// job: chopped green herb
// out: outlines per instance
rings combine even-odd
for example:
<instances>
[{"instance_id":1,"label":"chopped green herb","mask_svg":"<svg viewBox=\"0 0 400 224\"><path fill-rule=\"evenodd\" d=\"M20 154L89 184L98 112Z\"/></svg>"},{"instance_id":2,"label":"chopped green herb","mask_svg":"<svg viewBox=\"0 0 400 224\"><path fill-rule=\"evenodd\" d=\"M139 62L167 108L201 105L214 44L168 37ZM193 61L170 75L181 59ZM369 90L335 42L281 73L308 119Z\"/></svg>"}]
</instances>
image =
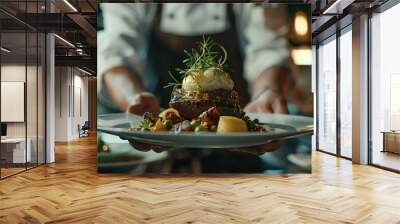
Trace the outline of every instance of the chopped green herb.
<instances>
[{"instance_id":1,"label":"chopped green herb","mask_svg":"<svg viewBox=\"0 0 400 224\"><path fill-rule=\"evenodd\" d=\"M140 123L139 128L142 130L151 130L149 129L153 126L152 122L146 119L145 119Z\"/></svg>"}]
</instances>

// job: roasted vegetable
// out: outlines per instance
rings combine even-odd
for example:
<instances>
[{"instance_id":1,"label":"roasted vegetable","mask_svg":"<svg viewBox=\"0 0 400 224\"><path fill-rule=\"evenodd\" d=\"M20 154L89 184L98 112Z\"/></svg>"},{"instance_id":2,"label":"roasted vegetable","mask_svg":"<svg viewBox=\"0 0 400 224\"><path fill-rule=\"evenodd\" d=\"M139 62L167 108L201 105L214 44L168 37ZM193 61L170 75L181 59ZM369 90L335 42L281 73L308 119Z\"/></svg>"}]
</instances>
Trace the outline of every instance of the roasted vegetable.
<instances>
[{"instance_id":1,"label":"roasted vegetable","mask_svg":"<svg viewBox=\"0 0 400 224\"><path fill-rule=\"evenodd\" d=\"M218 123L217 132L220 133L240 132L247 132L248 130L247 125L245 121L239 118L231 116L221 116Z\"/></svg>"},{"instance_id":2,"label":"roasted vegetable","mask_svg":"<svg viewBox=\"0 0 400 224\"><path fill-rule=\"evenodd\" d=\"M146 120L153 124L155 124L158 119L158 117L156 113L145 112L143 116L144 118L144 120Z\"/></svg>"},{"instance_id":3,"label":"roasted vegetable","mask_svg":"<svg viewBox=\"0 0 400 224\"><path fill-rule=\"evenodd\" d=\"M216 107L211 107L211 108L204 112L199 116L199 120L200 120L202 125L208 126L217 125L220 117L220 113L217 109Z\"/></svg>"},{"instance_id":4,"label":"roasted vegetable","mask_svg":"<svg viewBox=\"0 0 400 224\"><path fill-rule=\"evenodd\" d=\"M168 108L159 114L159 117L163 119L164 120L169 120L174 124L180 123L183 119L181 118L180 114L176 109L172 108Z\"/></svg>"},{"instance_id":5,"label":"roasted vegetable","mask_svg":"<svg viewBox=\"0 0 400 224\"><path fill-rule=\"evenodd\" d=\"M226 133L233 132L262 131L268 131L271 129L267 129L259 123L258 119L253 120L243 112L239 113L240 117L232 116L222 116L217 107L212 107L203 112L196 118L190 121L182 118L177 110L172 108L167 109L158 115L153 113L144 113L144 119L138 127L133 130L137 130L157 132L162 131L171 131L177 133L184 131L205 132L209 131L212 132Z\"/></svg>"},{"instance_id":6,"label":"roasted vegetable","mask_svg":"<svg viewBox=\"0 0 400 224\"><path fill-rule=\"evenodd\" d=\"M167 129L164 125L161 118L159 119L158 119L154 126L151 129L152 132L167 131Z\"/></svg>"}]
</instances>

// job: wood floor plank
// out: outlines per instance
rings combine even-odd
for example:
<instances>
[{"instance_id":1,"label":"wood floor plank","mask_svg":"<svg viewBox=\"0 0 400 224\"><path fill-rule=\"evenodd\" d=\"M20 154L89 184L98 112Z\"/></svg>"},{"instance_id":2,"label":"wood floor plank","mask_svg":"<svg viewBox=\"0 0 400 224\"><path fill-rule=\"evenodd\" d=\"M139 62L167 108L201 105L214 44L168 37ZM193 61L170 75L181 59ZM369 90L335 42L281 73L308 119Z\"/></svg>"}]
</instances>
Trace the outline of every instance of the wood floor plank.
<instances>
[{"instance_id":1,"label":"wood floor plank","mask_svg":"<svg viewBox=\"0 0 400 224\"><path fill-rule=\"evenodd\" d=\"M318 152L313 152L313 174L277 175L244 175L169 177L135 177L119 174L96 174L96 136L65 144L56 144L56 163L42 166L0 181L0 223L159 223L369 223L400 223L400 175L368 166L355 165L348 161Z\"/></svg>"}]
</instances>

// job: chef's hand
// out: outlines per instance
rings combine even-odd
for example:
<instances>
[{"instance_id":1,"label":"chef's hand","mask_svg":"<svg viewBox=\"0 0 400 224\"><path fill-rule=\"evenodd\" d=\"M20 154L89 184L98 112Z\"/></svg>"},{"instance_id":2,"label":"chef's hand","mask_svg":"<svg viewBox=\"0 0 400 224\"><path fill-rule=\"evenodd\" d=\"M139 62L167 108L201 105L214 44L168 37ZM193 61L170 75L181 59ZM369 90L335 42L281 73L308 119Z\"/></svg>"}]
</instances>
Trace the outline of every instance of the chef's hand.
<instances>
[{"instance_id":1,"label":"chef's hand","mask_svg":"<svg viewBox=\"0 0 400 224\"><path fill-rule=\"evenodd\" d=\"M278 150L282 143L282 141L271 141L267 143L259 146L257 146L240 148L236 148L226 149L227 151L236 152L247 153L259 156L267 152ZM133 140L129 140L130 145L136 149L140 151L142 151L146 152L152 150L155 152L162 152L171 149L171 147L169 147L153 144L144 143L137 141Z\"/></svg>"},{"instance_id":2,"label":"chef's hand","mask_svg":"<svg viewBox=\"0 0 400 224\"><path fill-rule=\"evenodd\" d=\"M246 106L243 111L250 112L259 112L272 113L276 113L287 114L288 112L287 105L285 97L280 94L276 91L269 89L267 89L263 92L252 101L248 104Z\"/></svg>"},{"instance_id":3,"label":"chef's hand","mask_svg":"<svg viewBox=\"0 0 400 224\"><path fill-rule=\"evenodd\" d=\"M158 100L153 94L144 91L143 84L141 78L136 74L134 72L123 67L117 67L109 70L102 76L104 85L107 92L113 103L117 108L121 110L129 113L133 113L141 115L145 112L158 112L160 109L160 105Z\"/></svg>"},{"instance_id":4,"label":"chef's hand","mask_svg":"<svg viewBox=\"0 0 400 224\"><path fill-rule=\"evenodd\" d=\"M165 151L172 148L164 146L159 145L144 143L130 139L129 142L131 146L140 151L142 151L146 152L152 150L159 153Z\"/></svg>"},{"instance_id":5,"label":"chef's hand","mask_svg":"<svg viewBox=\"0 0 400 224\"><path fill-rule=\"evenodd\" d=\"M144 114L146 112L159 112L160 110L160 105L158 99L152 93L146 92L142 92L133 96L128 104L126 111L128 113L132 113L140 115Z\"/></svg>"},{"instance_id":6,"label":"chef's hand","mask_svg":"<svg viewBox=\"0 0 400 224\"><path fill-rule=\"evenodd\" d=\"M286 98L291 88L292 78L289 72L286 68L277 66L266 69L251 83L252 101L243 109L247 112L253 112L276 113L288 113Z\"/></svg>"}]
</instances>

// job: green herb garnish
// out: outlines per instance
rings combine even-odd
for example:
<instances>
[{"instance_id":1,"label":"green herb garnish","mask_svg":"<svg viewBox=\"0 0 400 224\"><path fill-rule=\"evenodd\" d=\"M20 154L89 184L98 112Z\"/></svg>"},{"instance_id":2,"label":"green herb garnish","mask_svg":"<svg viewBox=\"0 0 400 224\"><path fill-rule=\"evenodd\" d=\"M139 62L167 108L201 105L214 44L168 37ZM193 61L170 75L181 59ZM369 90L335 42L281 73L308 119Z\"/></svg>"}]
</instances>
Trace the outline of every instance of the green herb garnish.
<instances>
[{"instance_id":1,"label":"green herb garnish","mask_svg":"<svg viewBox=\"0 0 400 224\"><path fill-rule=\"evenodd\" d=\"M210 37L205 38L203 35L203 41L199 43L199 50L191 49L191 52L184 50L184 51L187 56L183 61L186 67L185 69L177 69L180 74L185 75L190 75L191 71L204 70L211 68L215 68L223 70L227 57L227 53L224 47L217 43L213 42ZM213 50L217 47L221 49L223 53L223 57L219 57L219 52Z\"/></svg>"},{"instance_id":2,"label":"green herb garnish","mask_svg":"<svg viewBox=\"0 0 400 224\"><path fill-rule=\"evenodd\" d=\"M139 128L142 130L150 130L150 129L153 125L151 121L146 119L145 119L140 123Z\"/></svg>"},{"instance_id":3,"label":"green herb garnish","mask_svg":"<svg viewBox=\"0 0 400 224\"><path fill-rule=\"evenodd\" d=\"M180 81L178 81L178 80L169 70L168 72L169 74L173 81L174 82L171 82L164 86L164 88L167 88L172 87L174 90L182 85Z\"/></svg>"},{"instance_id":4,"label":"green herb garnish","mask_svg":"<svg viewBox=\"0 0 400 224\"><path fill-rule=\"evenodd\" d=\"M189 51L183 50L187 57L183 61L185 68L177 68L176 71L181 75L182 79L189 75L195 75L199 70L202 71L211 68L219 69L223 71L225 69L225 65L227 58L227 52L225 48L221 45L217 43L213 42L212 38L203 36L203 40L199 44L198 49L193 48ZM164 88L172 87L175 88L179 87L182 83L176 78L169 72L169 73L172 78L174 82L167 84ZM218 49L222 50L224 56L220 56Z\"/></svg>"}]
</instances>

